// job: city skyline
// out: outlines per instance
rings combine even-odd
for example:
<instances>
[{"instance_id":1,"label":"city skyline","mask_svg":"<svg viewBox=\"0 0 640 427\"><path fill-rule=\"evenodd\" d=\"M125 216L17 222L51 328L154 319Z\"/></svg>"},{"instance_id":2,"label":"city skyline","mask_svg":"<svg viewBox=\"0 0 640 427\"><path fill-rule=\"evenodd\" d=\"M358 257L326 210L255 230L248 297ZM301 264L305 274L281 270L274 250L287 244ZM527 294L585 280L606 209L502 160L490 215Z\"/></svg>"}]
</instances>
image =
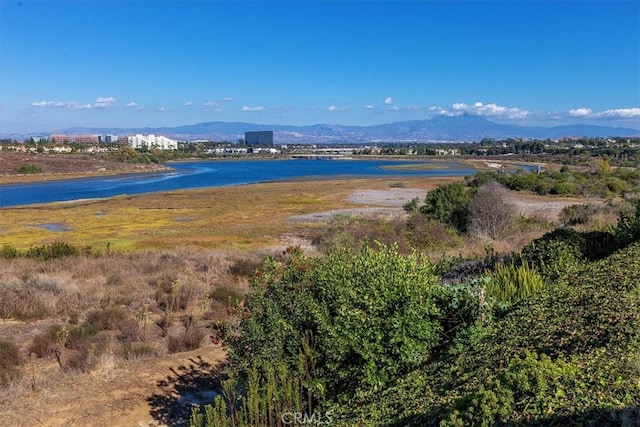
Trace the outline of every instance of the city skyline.
<instances>
[{"instance_id":1,"label":"city skyline","mask_svg":"<svg viewBox=\"0 0 640 427\"><path fill-rule=\"evenodd\" d=\"M104 127L171 126L212 121L299 125L323 123L366 125L466 114L478 115L503 124L552 126L577 123L640 128L640 2L632 1L507 2L503 1L413 1L409 2L361 1L146 1L32 1L0 2L0 133L28 133L75 127Z\"/></svg>"}]
</instances>

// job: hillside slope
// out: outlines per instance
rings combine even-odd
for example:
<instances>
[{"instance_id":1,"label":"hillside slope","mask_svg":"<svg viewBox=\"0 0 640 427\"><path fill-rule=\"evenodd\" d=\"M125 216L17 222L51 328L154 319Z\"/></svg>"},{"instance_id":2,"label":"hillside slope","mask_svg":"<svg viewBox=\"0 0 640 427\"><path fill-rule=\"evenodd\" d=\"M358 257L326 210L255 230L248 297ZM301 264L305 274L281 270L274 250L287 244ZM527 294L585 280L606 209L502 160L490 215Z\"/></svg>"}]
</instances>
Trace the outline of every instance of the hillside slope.
<instances>
[{"instance_id":1,"label":"hillside slope","mask_svg":"<svg viewBox=\"0 0 640 427\"><path fill-rule=\"evenodd\" d=\"M567 275L538 294L518 304L487 327L480 327L458 339L447 354L397 381L395 385L381 393L372 393L339 410L342 425L385 425L389 426L430 425L462 426L469 425L640 425L640 243L636 243L602 260L591 263Z\"/></svg>"}]
</instances>

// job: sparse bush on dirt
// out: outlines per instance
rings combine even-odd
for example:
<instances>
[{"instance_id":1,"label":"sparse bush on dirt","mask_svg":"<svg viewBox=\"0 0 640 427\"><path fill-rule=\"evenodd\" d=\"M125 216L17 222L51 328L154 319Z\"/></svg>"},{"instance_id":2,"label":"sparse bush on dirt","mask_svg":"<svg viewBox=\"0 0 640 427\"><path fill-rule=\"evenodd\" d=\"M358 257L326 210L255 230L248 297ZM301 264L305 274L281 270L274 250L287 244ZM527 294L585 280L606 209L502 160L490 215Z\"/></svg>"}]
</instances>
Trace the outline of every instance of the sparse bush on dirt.
<instances>
[{"instance_id":1,"label":"sparse bush on dirt","mask_svg":"<svg viewBox=\"0 0 640 427\"><path fill-rule=\"evenodd\" d=\"M9 340L0 339L0 387L4 387L20 379L21 377L21 373L18 366L22 363L19 347Z\"/></svg>"},{"instance_id":2,"label":"sparse bush on dirt","mask_svg":"<svg viewBox=\"0 0 640 427\"><path fill-rule=\"evenodd\" d=\"M11 318L18 320L34 320L47 318L51 311L49 305L44 295L26 287L22 284L14 283L0 282L0 318L8 319Z\"/></svg>"},{"instance_id":3,"label":"sparse bush on dirt","mask_svg":"<svg viewBox=\"0 0 640 427\"><path fill-rule=\"evenodd\" d=\"M131 342L123 344L122 349L122 357L126 360L137 360L155 356L157 354L157 350L156 345L152 343L142 342Z\"/></svg>"},{"instance_id":4,"label":"sparse bush on dirt","mask_svg":"<svg viewBox=\"0 0 640 427\"><path fill-rule=\"evenodd\" d=\"M247 257L243 257L235 260L233 262L229 267L228 271L233 277L251 278L258 269L262 266L263 260L261 259L254 259Z\"/></svg>"},{"instance_id":5,"label":"sparse bush on dirt","mask_svg":"<svg viewBox=\"0 0 640 427\"><path fill-rule=\"evenodd\" d=\"M515 218L515 209L507 201L508 191L500 184L494 181L491 181L478 189L468 206L468 230L472 235L483 236L487 236L494 240L504 235L514 222Z\"/></svg>"},{"instance_id":6,"label":"sparse bush on dirt","mask_svg":"<svg viewBox=\"0 0 640 427\"><path fill-rule=\"evenodd\" d=\"M168 352L173 353L193 350L199 348L205 335L201 328L193 326L185 331L181 330L173 333L168 336L167 344Z\"/></svg>"},{"instance_id":7,"label":"sparse bush on dirt","mask_svg":"<svg viewBox=\"0 0 640 427\"><path fill-rule=\"evenodd\" d=\"M60 324L55 324L50 326L44 331L38 334L33 338L29 347L29 352L35 354L38 358L47 357L53 355L58 343L57 336L62 327Z\"/></svg>"},{"instance_id":8,"label":"sparse bush on dirt","mask_svg":"<svg viewBox=\"0 0 640 427\"><path fill-rule=\"evenodd\" d=\"M215 288L207 294L208 298L213 302L217 302L225 304L233 303L243 298L243 294L238 290L228 286L221 286Z\"/></svg>"},{"instance_id":9,"label":"sparse bush on dirt","mask_svg":"<svg viewBox=\"0 0 640 427\"><path fill-rule=\"evenodd\" d=\"M570 226L586 224L588 222L596 215L602 212L603 208L600 206L593 204L579 204L575 205L566 206L562 211L559 218L562 224L566 226Z\"/></svg>"}]
</instances>

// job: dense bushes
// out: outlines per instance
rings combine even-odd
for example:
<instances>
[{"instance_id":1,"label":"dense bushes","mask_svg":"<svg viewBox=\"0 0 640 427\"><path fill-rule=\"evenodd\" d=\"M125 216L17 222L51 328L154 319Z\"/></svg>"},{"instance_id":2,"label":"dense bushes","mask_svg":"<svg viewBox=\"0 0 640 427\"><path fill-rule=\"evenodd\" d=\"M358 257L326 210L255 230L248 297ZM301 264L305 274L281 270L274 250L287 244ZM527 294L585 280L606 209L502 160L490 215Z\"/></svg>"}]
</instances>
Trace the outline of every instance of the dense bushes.
<instances>
[{"instance_id":1,"label":"dense bushes","mask_svg":"<svg viewBox=\"0 0 640 427\"><path fill-rule=\"evenodd\" d=\"M315 337L317 353L317 368L325 382L328 396L350 396L361 387L381 388L394 377L415 367L429 358L432 350L439 342L442 327L439 321L440 311L436 304L436 295L439 291L433 265L415 255L403 257L392 247L383 247L377 251L366 245L358 255L349 250L331 251L324 259L309 259L294 249L284 265L269 260L254 280L238 335L228 337L231 361L243 367L248 360L264 363L288 362L290 369L294 369L304 334L309 332Z\"/></svg>"},{"instance_id":2,"label":"dense bushes","mask_svg":"<svg viewBox=\"0 0 640 427\"><path fill-rule=\"evenodd\" d=\"M476 188L494 180L515 191L528 191L543 195L551 194L551 195L595 197L611 198L615 196L622 196L633 191L637 186L637 181L640 177L640 172L626 170L622 168L612 170L606 163L594 166L593 171L574 171L564 168L557 172L546 171L539 173L520 170L514 173L481 172L467 178L468 185Z\"/></svg>"},{"instance_id":3,"label":"dense bushes","mask_svg":"<svg viewBox=\"0 0 640 427\"><path fill-rule=\"evenodd\" d=\"M45 260L49 260L68 256L72 256L81 254L88 255L92 253L91 247L84 247L80 248L64 242L52 242L54 243L37 246L33 246L25 251L18 251L13 245L7 244L3 245L0 251L0 258L9 259L13 259L21 257L31 258Z\"/></svg>"},{"instance_id":4,"label":"dense bushes","mask_svg":"<svg viewBox=\"0 0 640 427\"><path fill-rule=\"evenodd\" d=\"M415 371L397 379L386 391L366 394L348 406L336 406L334 416L346 425L406 425L445 426L479 425L636 425L640 417L637 407L640 396L637 362L640 355L640 246L636 243L599 261L587 261L530 296L512 305L510 310L479 327L477 323L461 330L451 346L442 350L441 356L431 360Z\"/></svg>"}]
</instances>

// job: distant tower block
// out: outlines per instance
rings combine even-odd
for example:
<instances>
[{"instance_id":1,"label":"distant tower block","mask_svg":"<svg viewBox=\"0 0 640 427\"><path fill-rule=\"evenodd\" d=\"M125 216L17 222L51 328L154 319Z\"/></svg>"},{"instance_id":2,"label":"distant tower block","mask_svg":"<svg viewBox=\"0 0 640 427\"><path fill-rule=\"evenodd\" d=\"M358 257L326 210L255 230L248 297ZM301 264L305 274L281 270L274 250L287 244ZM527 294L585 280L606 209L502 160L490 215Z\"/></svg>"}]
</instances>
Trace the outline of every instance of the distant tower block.
<instances>
[{"instance_id":1,"label":"distant tower block","mask_svg":"<svg viewBox=\"0 0 640 427\"><path fill-rule=\"evenodd\" d=\"M273 147L273 131L249 131L245 133L245 141L246 145L250 147L254 146L265 147Z\"/></svg>"}]
</instances>

